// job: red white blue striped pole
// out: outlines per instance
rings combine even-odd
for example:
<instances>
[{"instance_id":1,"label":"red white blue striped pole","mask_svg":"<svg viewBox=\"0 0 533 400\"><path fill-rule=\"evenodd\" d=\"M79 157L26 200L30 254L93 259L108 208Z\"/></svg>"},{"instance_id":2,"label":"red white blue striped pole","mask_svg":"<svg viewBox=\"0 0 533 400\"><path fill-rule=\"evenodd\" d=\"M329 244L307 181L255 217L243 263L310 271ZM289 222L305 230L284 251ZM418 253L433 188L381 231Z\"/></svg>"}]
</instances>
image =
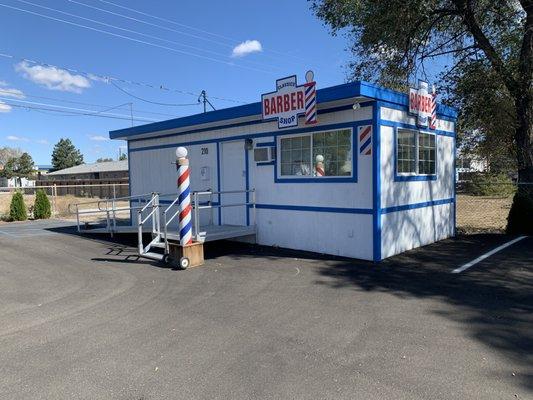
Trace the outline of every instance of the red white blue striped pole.
<instances>
[{"instance_id":1,"label":"red white blue striped pole","mask_svg":"<svg viewBox=\"0 0 533 400\"><path fill-rule=\"evenodd\" d=\"M314 74L311 70L306 73L306 83L304 84L305 102L305 124L313 124L317 123L317 113L316 90L316 82L312 79L314 79Z\"/></svg>"},{"instance_id":2,"label":"red white blue striped pole","mask_svg":"<svg viewBox=\"0 0 533 400\"><path fill-rule=\"evenodd\" d=\"M190 193L189 162L187 158L187 149L183 147L178 147L176 151L178 178L177 183L178 191L179 227L180 245L183 246L192 244L192 209Z\"/></svg>"},{"instance_id":3,"label":"red white blue striped pole","mask_svg":"<svg viewBox=\"0 0 533 400\"><path fill-rule=\"evenodd\" d=\"M437 112L436 114L437 105L436 98L437 96L434 85L433 87L433 92L431 98L431 110L430 121L429 125L430 129L436 129L437 119Z\"/></svg>"}]
</instances>

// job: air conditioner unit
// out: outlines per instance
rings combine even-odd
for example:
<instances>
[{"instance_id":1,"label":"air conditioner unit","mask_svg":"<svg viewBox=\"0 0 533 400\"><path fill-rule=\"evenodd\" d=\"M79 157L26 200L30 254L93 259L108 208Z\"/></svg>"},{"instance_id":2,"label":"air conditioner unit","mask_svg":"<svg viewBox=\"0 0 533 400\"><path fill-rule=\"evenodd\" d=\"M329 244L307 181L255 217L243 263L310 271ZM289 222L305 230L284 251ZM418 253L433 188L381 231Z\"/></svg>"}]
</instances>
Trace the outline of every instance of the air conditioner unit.
<instances>
[{"instance_id":1,"label":"air conditioner unit","mask_svg":"<svg viewBox=\"0 0 533 400\"><path fill-rule=\"evenodd\" d=\"M273 147L256 147L254 150L254 161L259 163L260 162L269 162L275 160L275 148Z\"/></svg>"}]
</instances>

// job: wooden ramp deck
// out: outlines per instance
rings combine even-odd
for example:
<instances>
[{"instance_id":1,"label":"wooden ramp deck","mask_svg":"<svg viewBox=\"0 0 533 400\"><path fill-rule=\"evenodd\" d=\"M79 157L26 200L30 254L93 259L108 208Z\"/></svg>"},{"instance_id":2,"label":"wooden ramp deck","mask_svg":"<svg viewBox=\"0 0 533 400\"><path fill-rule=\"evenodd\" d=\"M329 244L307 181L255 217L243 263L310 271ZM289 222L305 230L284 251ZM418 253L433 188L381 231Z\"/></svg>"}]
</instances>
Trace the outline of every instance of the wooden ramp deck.
<instances>
[{"instance_id":1,"label":"wooden ramp deck","mask_svg":"<svg viewBox=\"0 0 533 400\"><path fill-rule=\"evenodd\" d=\"M199 230L200 235L203 237L205 242L227 239L239 238L256 235L256 226L220 225L208 225L206 226L201 226ZM117 225L115 230L112 233L115 234L138 233L138 228L135 226L123 226ZM80 232L85 233L99 234L104 233L111 233L106 227L93 227L95 228L84 229ZM172 229L169 229L168 234L168 240L180 240L176 230ZM146 226L142 228L144 233L148 233L152 232L151 226Z\"/></svg>"}]
</instances>

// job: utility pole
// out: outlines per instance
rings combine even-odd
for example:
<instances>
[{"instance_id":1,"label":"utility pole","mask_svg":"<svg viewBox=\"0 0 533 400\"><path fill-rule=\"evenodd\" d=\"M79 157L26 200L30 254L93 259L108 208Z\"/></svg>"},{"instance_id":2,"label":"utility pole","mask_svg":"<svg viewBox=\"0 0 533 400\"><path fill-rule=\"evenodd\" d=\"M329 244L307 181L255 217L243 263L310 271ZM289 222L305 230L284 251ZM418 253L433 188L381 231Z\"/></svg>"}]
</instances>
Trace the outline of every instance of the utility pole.
<instances>
[{"instance_id":1,"label":"utility pole","mask_svg":"<svg viewBox=\"0 0 533 400\"><path fill-rule=\"evenodd\" d=\"M204 91L203 89L198 98L198 103L203 102L203 112L206 113L207 111L207 104L214 110L216 110L214 106L212 104L207 98L207 95L205 89Z\"/></svg>"}]
</instances>

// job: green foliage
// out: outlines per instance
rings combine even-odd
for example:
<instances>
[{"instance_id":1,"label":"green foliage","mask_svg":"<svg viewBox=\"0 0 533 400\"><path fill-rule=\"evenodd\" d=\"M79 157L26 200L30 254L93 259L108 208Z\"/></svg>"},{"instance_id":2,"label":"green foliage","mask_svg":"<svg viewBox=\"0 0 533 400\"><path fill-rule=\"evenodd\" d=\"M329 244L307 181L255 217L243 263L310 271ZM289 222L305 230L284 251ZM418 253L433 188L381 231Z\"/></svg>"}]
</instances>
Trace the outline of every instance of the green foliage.
<instances>
[{"instance_id":1,"label":"green foliage","mask_svg":"<svg viewBox=\"0 0 533 400\"><path fill-rule=\"evenodd\" d=\"M36 193L33 211L34 219L46 219L50 218L51 214L51 205L49 200L44 190L39 188Z\"/></svg>"},{"instance_id":2,"label":"green foliage","mask_svg":"<svg viewBox=\"0 0 533 400\"><path fill-rule=\"evenodd\" d=\"M54 147L52 154L52 162L53 170L59 170L72 167L78 165L83 164L83 156L80 151L73 144L70 139L64 139L62 138Z\"/></svg>"},{"instance_id":3,"label":"green foliage","mask_svg":"<svg viewBox=\"0 0 533 400\"><path fill-rule=\"evenodd\" d=\"M17 191L13 194L10 206L10 220L15 221L22 221L27 220L27 211L24 202L22 193Z\"/></svg>"},{"instance_id":4,"label":"green foliage","mask_svg":"<svg viewBox=\"0 0 533 400\"><path fill-rule=\"evenodd\" d=\"M123 153L119 156L119 161L122 161L127 160L128 156L127 158L127 154Z\"/></svg>"},{"instance_id":5,"label":"green foliage","mask_svg":"<svg viewBox=\"0 0 533 400\"><path fill-rule=\"evenodd\" d=\"M508 218L507 233L512 234L518 234L533 235L533 189L524 188L523 190L521 189L515 194Z\"/></svg>"},{"instance_id":6,"label":"green foliage","mask_svg":"<svg viewBox=\"0 0 533 400\"><path fill-rule=\"evenodd\" d=\"M16 178L20 181L23 178L31 178L35 173L34 167L34 163L32 157L26 152L17 157L11 157L6 163L2 171L0 171L0 176L7 178L7 179Z\"/></svg>"},{"instance_id":7,"label":"green foliage","mask_svg":"<svg viewBox=\"0 0 533 400\"><path fill-rule=\"evenodd\" d=\"M508 197L513 195L516 190L515 185L507 175L503 174L486 174L481 173L472 175L472 179L465 185L465 193L476 196L501 196Z\"/></svg>"},{"instance_id":8,"label":"green foliage","mask_svg":"<svg viewBox=\"0 0 533 400\"><path fill-rule=\"evenodd\" d=\"M98 163L107 162L113 161L113 159L111 158L99 158L95 161Z\"/></svg>"}]
</instances>

